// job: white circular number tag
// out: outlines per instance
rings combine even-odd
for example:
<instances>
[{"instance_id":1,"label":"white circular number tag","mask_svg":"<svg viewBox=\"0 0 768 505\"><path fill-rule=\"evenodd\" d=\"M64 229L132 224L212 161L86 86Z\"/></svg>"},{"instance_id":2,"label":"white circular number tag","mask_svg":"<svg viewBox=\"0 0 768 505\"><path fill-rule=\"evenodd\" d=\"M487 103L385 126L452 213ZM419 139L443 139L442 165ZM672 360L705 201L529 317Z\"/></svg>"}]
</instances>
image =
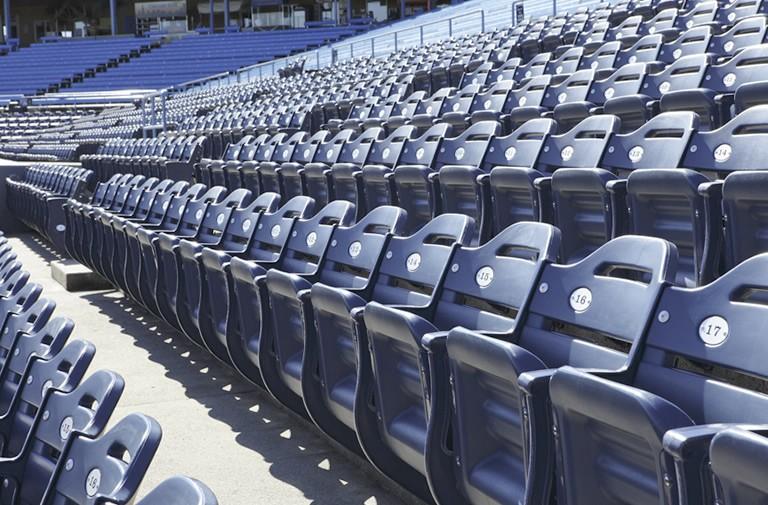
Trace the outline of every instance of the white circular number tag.
<instances>
[{"instance_id":1,"label":"white circular number tag","mask_svg":"<svg viewBox=\"0 0 768 505\"><path fill-rule=\"evenodd\" d=\"M417 159L421 160L423 157L425 153L425 152L424 148L419 148L416 153L416 155Z\"/></svg>"},{"instance_id":2,"label":"white circular number tag","mask_svg":"<svg viewBox=\"0 0 768 505\"><path fill-rule=\"evenodd\" d=\"M527 97L523 96L518 101L519 106L525 106L525 105L527 102Z\"/></svg>"},{"instance_id":3,"label":"white circular number tag","mask_svg":"<svg viewBox=\"0 0 768 505\"><path fill-rule=\"evenodd\" d=\"M679 59L682 54L682 50L678 48L674 51L673 52L673 56L675 59Z\"/></svg>"},{"instance_id":4,"label":"white circular number tag","mask_svg":"<svg viewBox=\"0 0 768 505\"><path fill-rule=\"evenodd\" d=\"M99 489L101 480L101 471L97 468L93 468L89 473L86 479L85 485L87 496L91 497L95 496Z\"/></svg>"},{"instance_id":5,"label":"white circular number tag","mask_svg":"<svg viewBox=\"0 0 768 505\"><path fill-rule=\"evenodd\" d=\"M304 158L308 158L310 154L310 149L305 149L303 153Z\"/></svg>"},{"instance_id":6,"label":"white circular number tag","mask_svg":"<svg viewBox=\"0 0 768 505\"><path fill-rule=\"evenodd\" d=\"M72 417L68 416L61 422L60 428L60 438L63 440L67 440L72 432L74 422Z\"/></svg>"},{"instance_id":7,"label":"white circular number tag","mask_svg":"<svg viewBox=\"0 0 768 505\"><path fill-rule=\"evenodd\" d=\"M574 152L574 148L571 146L565 146L561 151L561 157L563 161L569 161L573 156Z\"/></svg>"},{"instance_id":8,"label":"white circular number tag","mask_svg":"<svg viewBox=\"0 0 768 505\"><path fill-rule=\"evenodd\" d=\"M664 82L659 85L659 91L661 94L665 94L670 91L671 84L667 81Z\"/></svg>"},{"instance_id":9,"label":"white circular number tag","mask_svg":"<svg viewBox=\"0 0 768 505\"><path fill-rule=\"evenodd\" d=\"M58 224L56 227L56 231L60 233L65 231L66 230L66 226L62 224Z\"/></svg>"},{"instance_id":10,"label":"white circular number tag","mask_svg":"<svg viewBox=\"0 0 768 505\"><path fill-rule=\"evenodd\" d=\"M162 206L162 208L165 212L168 208L169 206L169 201L165 201Z\"/></svg>"},{"instance_id":11,"label":"white circular number tag","mask_svg":"<svg viewBox=\"0 0 768 505\"><path fill-rule=\"evenodd\" d=\"M418 253L411 253L406 260L406 267L409 272L413 272L417 270L420 266L421 262L421 255Z\"/></svg>"},{"instance_id":12,"label":"white circular number tag","mask_svg":"<svg viewBox=\"0 0 768 505\"><path fill-rule=\"evenodd\" d=\"M385 158L389 157L391 150L390 152L390 148L385 148L382 152L383 157Z\"/></svg>"},{"instance_id":13,"label":"white circular number tag","mask_svg":"<svg viewBox=\"0 0 768 505\"><path fill-rule=\"evenodd\" d=\"M729 73L724 76L723 80L723 84L729 87L733 86L735 84L736 80L736 75L733 73Z\"/></svg>"},{"instance_id":14,"label":"white circular number tag","mask_svg":"<svg viewBox=\"0 0 768 505\"><path fill-rule=\"evenodd\" d=\"M584 286L573 291L570 296L569 301L570 306L575 312L580 313L586 311L590 306L592 302L592 294L590 290Z\"/></svg>"},{"instance_id":15,"label":"white circular number tag","mask_svg":"<svg viewBox=\"0 0 768 505\"><path fill-rule=\"evenodd\" d=\"M492 283L494 276L494 270L489 266L484 266L477 271L475 278L476 283L479 287L484 288L488 286Z\"/></svg>"},{"instance_id":16,"label":"white circular number tag","mask_svg":"<svg viewBox=\"0 0 768 505\"><path fill-rule=\"evenodd\" d=\"M699 326L698 331L699 338L708 346L713 347L719 346L727 339L729 332L729 326L727 320L720 316L710 316L703 320Z\"/></svg>"},{"instance_id":17,"label":"white circular number tag","mask_svg":"<svg viewBox=\"0 0 768 505\"><path fill-rule=\"evenodd\" d=\"M452 107L453 112L457 112L460 108L460 103L454 103Z\"/></svg>"},{"instance_id":18,"label":"white circular number tag","mask_svg":"<svg viewBox=\"0 0 768 505\"><path fill-rule=\"evenodd\" d=\"M484 102L484 108L486 109L490 109L491 105L492 105L492 101L489 99Z\"/></svg>"},{"instance_id":19,"label":"white circular number tag","mask_svg":"<svg viewBox=\"0 0 768 505\"><path fill-rule=\"evenodd\" d=\"M506 159L509 160L513 159L515 156L517 151L515 147L510 147L505 150L505 154L504 154Z\"/></svg>"},{"instance_id":20,"label":"white circular number tag","mask_svg":"<svg viewBox=\"0 0 768 505\"><path fill-rule=\"evenodd\" d=\"M288 156L288 151L287 149L283 151L282 156L285 158L289 157Z\"/></svg>"},{"instance_id":21,"label":"white circular number tag","mask_svg":"<svg viewBox=\"0 0 768 505\"><path fill-rule=\"evenodd\" d=\"M615 92L614 88L610 87L605 90L604 95L606 99L610 99L614 96Z\"/></svg>"},{"instance_id":22,"label":"white circular number tag","mask_svg":"<svg viewBox=\"0 0 768 505\"><path fill-rule=\"evenodd\" d=\"M727 161L730 157L732 153L732 147L728 144L720 144L714 151L714 158L716 162L723 162Z\"/></svg>"},{"instance_id":23,"label":"white circular number tag","mask_svg":"<svg viewBox=\"0 0 768 505\"><path fill-rule=\"evenodd\" d=\"M598 68L599 64L599 62L597 61L593 61L590 66L593 70Z\"/></svg>"},{"instance_id":24,"label":"white circular number tag","mask_svg":"<svg viewBox=\"0 0 768 505\"><path fill-rule=\"evenodd\" d=\"M431 105L429 106L427 106L426 111L427 114L431 114L433 109Z\"/></svg>"},{"instance_id":25,"label":"white circular number tag","mask_svg":"<svg viewBox=\"0 0 768 505\"><path fill-rule=\"evenodd\" d=\"M636 146L629 150L628 156L631 162L635 163L639 162L642 158L644 154L644 149L640 146Z\"/></svg>"},{"instance_id":26,"label":"white circular number tag","mask_svg":"<svg viewBox=\"0 0 768 505\"><path fill-rule=\"evenodd\" d=\"M327 160L331 160L333 156L333 151L332 149L326 152L326 156Z\"/></svg>"},{"instance_id":27,"label":"white circular number tag","mask_svg":"<svg viewBox=\"0 0 768 505\"><path fill-rule=\"evenodd\" d=\"M556 74L561 74L563 70L563 66L562 65L558 65L560 66L557 66L555 70L556 70Z\"/></svg>"},{"instance_id":28,"label":"white circular number tag","mask_svg":"<svg viewBox=\"0 0 768 505\"><path fill-rule=\"evenodd\" d=\"M724 44L724 48L727 52L731 52L733 49L735 45L733 41L729 41Z\"/></svg>"},{"instance_id":29,"label":"white circular number tag","mask_svg":"<svg viewBox=\"0 0 768 505\"><path fill-rule=\"evenodd\" d=\"M558 101L558 103L564 103L567 98L567 94L564 92L559 94L557 99Z\"/></svg>"},{"instance_id":30,"label":"white circular number tag","mask_svg":"<svg viewBox=\"0 0 768 505\"><path fill-rule=\"evenodd\" d=\"M220 225L224 222L225 218L224 214L219 214L217 217L217 224Z\"/></svg>"},{"instance_id":31,"label":"white circular number tag","mask_svg":"<svg viewBox=\"0 0 768 505\"><path fill-rule=\"evenodd\" d=\"M195 218L198 220L201 220L203 216L203 211L202 209L198 209L195 214Z\"/></svg>"},{"instance_id":32,"label":"white circular number tag","mask_svg":"<svg viewBox=\"0 0 768 505\"><path fill-rule=\"evenodd\" d=\"M356 258L360 253L362 249L362 245L360 241L356 241L352 243L351 243L348 249L348 253L352 258Z\"/></svg>"},{"instance_id":33,"label":"white circular number tag","mask_svg":"<svg viewBox=\"0 0 768 505\"><path fill-rule=\"evenodd\" d=\"M242 229L245 233L246 232L250 229L251 225L252 225L251 220L247 219L243 221L242 225Z\"/></svg>"},{"instance_id":34,"label":"white circular number tag","mask_svg":"<svg viewBox=\"0 0 768 505\"><path fill-rule=\"evenodd\" d=\"M274 225L271 229L271 235L273 238L277 238L279 235L281 231L281 229L280 225Z\"/></svg>"},{"instance_id":35,"label":"white circular number tag","mask_svg":"<svg viewBox=\"0 0 768 505\"><path fill-rule=\"evenodd\" d=\"M455 158L458 160L464 159L463 158L465 154L465 149L461 147L460 147L456 149L455 154Z\"/></svg>"},{"instance_id":36,"label":"white circular number tag","mask_svg":"<svg viewBox=\"0 0 768 505\"><path fill-rule=\"evenodd\" d=\"M736 17L736 13L735 12L731 12L727 17L728 21L732 22L734 21Z\"/></svg>"},{"instance_id":37,"label":"white circular number tag","mask_svg":"<svg viewBox=\"0 0 768 505\"><path fill-rule=\"evenodd\" d=\"M358 158L360 153L359 149L354 149L352 153L353 158L357 159Z\"/></svg>"},{"instance_id":38,"label":"white circular number tag","mask_svg":"<svg viewBox=\"0 0 768 505\"><path fill-rule=\"evenodd\" d=\"M630 56L628 60L629 63L632 64L636 63L637 59L637 56L633 55L634 56Z\"/></svg>"},{"instance_id":39,"label":"white circular number tag","mask_svg":"<svg viewBox=\"0 0 768 505\"><path fill-rule=\"evenodd\" d=\"M309 233L306 237L306 244L308 247L312 247L316 244L317 240L317 233L313 231Z\"/></svg>"}]
</instances>

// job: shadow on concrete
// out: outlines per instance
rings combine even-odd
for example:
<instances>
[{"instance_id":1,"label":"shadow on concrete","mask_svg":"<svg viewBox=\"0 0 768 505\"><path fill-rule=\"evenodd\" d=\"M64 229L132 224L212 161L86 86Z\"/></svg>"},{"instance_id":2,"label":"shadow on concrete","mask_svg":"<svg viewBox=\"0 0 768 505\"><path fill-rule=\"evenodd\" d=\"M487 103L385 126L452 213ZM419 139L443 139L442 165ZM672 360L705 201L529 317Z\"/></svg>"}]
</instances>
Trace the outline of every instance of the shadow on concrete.
<instances>
[{"instance_id":1,"label":"shadow on concrete","mask_svg":"<svg viewBox=\"0 0 768 505\"><path fill-rule=\"evenodd\" d=\"M148 352L150 359L166 368L165 376L181 384L187 397L205 406L210 416L229 425L234 432L238 443L254 451L270 463L270 475L298 489L314 504L337 505L341 504L390 505L421 502L404 492L375 471L370 464L331 442L313 425L277 404L266 392L241 378L238 373L220 362L207 351L198 347L177 331L117 291L88 293L82 297L95 306L134 339L134 344Z\"/></svg>"}]
</instances>

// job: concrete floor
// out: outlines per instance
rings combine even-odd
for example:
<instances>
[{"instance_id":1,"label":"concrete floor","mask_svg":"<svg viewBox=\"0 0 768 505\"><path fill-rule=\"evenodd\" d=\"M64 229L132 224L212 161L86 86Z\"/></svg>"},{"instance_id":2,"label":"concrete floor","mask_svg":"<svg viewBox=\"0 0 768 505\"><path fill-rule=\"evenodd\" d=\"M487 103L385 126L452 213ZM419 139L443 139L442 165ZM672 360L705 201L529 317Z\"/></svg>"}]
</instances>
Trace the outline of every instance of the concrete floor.
<instances>
[{"instance_id":1,"label":"concrete floor","mask_svg":"<svg viewBox=\"0 0 768 505\"><path fill-rule=\"evenodd\" d=\"M43 295L57 302L56 314L69 316L76 322L74 337L94 342L97 352L91 370L106 368L119 372L126 381L126 388L112 422L131 412L139 411L157 419L163 427L163 441L143 484L139 497L172 474L184 474L203 480L215 491L221 505L281 504L339 504L392 505L417 502L378 476L370 465L330 444L314 427L279 407L268 395L246 381L117 291L69 293L51 278L49 262L57 257L37 235L25 234L10 240L32 280L44 286Z\"/></svg>"}]
</instances>

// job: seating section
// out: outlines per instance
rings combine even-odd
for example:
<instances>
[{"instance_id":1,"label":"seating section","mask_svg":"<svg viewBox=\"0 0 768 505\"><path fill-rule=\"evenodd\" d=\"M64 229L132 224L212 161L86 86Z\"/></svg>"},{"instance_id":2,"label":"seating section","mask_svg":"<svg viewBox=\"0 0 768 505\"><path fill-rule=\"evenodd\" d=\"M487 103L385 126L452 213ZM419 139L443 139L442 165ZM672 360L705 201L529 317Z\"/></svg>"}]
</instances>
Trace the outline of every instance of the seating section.
<instances>
[{"instance_id":1,"label":"seating section","mask_svg":"<svg viewBox=\"0 0 768 505\"><path fill-rule=\"evenodd\" d=\"M386 58L350 60L309 73L298 64L278 77L179 93L167 101L166 115L173 128L151 138L101 137L97 151L80 157L82 168L40 163L6 184L11 209L58 246L224 363L422 500L443 504L754 504L768 501L768 490L758 470L767 457L768 369L760 345L767 322L768 91L765 65L768 3L652 0L584 8L490 32L398 51ZM130 125L145 111L127 110L103 117L105 127L118 128L116 117ZM82 127L78 139L97 141Z\"/></svg>"},{"instance_id":2,"label":"seating section","mask_svg":"<svg viewBox=\"0 0 768 505\"><path fill-rule=\"evenodd\" d=\"M126 384L117 373L100 369L86 376L96 350L89 342L71 338L75 323L66 317L54 315L56 304L43 296L41 286L33 282L6 238L0 239L0 319L2 327L0 370L0 449L0 475L4 481L3 502L25 504L103 503L130 504L161 441L161 428L155 420L141 414L130 414L106 429ZM138 503L146 505L216 505L216 499L205 485L184 477L173 477L159 486Z\"/></svg>"},{"instance_id":3,"label":"seating section","mask_svg":"<svg viewBox=\"0 0 768 505\"><path fill-rule=\"evenodd\" d=\"M52 41L35 43L28 47L9 53L0 59L0 71L7 76L14 76L0 82L0 98L4 95L32 95L59 90L96 73L106 71L108 67L116 65L149 50L152 45L158 45L158 41L153 39L130 37L116 37L107 39L88 38L67 40L59 39Z\"/></svg>"},{"instance_id":4,"label":"seating section","mask_svg":"<svg viewBox=\"0 0 768 505\"><path fill-rule=\"evenodd\" d=\"M297 53L325 44L331 43L367 30L367 25L347 26L268 31L250 31L209 35L189 36L165 44L160 48L118 67L73 85L71 90L79 92L130 89L162 89L186 82Z\"/></svg>"}]
</instances>

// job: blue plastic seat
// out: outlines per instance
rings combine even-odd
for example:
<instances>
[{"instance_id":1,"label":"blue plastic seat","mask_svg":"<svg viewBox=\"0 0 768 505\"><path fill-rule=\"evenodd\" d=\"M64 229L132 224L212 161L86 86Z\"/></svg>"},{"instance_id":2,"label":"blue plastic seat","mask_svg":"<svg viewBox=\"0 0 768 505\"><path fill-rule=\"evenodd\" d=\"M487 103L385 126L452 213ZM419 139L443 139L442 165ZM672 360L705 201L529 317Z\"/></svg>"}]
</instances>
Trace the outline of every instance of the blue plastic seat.
<instances>
[{"instance_id":1,"label":"blue plastic seat","mask_svg":"<svg viewBox=\"0 0 768 505\"><path fill-rule=\"evenodd\" d=\"M205 187L196 185L189 188L188 193L197 194L193 199L184 194L170 200L164 221L157 227L147 227L137 226L133 240L136 242L139 260L136 275L139 297L148 309L158 315L162 314L156 295L156 285L166 279L159 280L159 259L156 250L156 244L159 239L160 234L167 234L168 241L175 237L181 237L194 236L204 215L205 210L210 203L219 201L223 198L226 191L224 187L215 187L206 191ZM173 280L175 272L170 270L161 272ZM171 309L166 308L166 312Z\"/></svg>"},{"instance_id":2,"label":"blue plastic seat","mask_svg":"<svg viewBox=\"0 0 768 505\"><path fill-rule=\"evenodd\" d=\"M509 202L500 202L492 200L490 172L494 171L498 174L505 167L519 167L529 169L536 164L547 136L555 132L556 123L550 119L539 118L530 120L522 125L506 136L492 136L479 165L471 166L458 164L445 166L440 169L439 176L441 211L468 215L474 219L477 225L477 242L482 243L489 239L497 230L493 210L510 211Z\"/></svg>"},{"instance_id":3,"label":"blue plastic seat","mask_svg":"<svg viewBox=\"0 0 768 505\"><path fill-rule=\"evenodd\" d=\"M139 505L219 505L215 495L206 485L201 482L191 478L183 476L174 476L162 482L136 503Z\"/></svg>"},{"instance_id":4,"label":"blue plastic seat","mask_svg":"<svg viewBox=\"0 0 768 505\"><path fill-rule=\"evenodd\" d=\"M430 368L436 367L435 376L448 377L448 363L425 353L422 345L432 348L445 345L447 332L457 326L470 328L486 335L507 335L513 331L520 315L524 315L530 298L545 264L555 261L559 250L559 232L550 225L539 223L519 223L508 227L480 248L460 248L451 259L451 266L429 306L413 312L372 302L365 306L364 320L371 357L370 368L358 371L358 392L373 390L371 398L356 396L355 427L364 452L376 467L395 480L409 486L418 481L421 485L411 491L421 494L426 487L427 457L433 468L442 465L447 478L428 482L436 503L451 502L457 490L452 478L454 460L446 450L426 452L428 424L425 414L430 408L444 413L450 411L450 393L442 385L430 390ZM435 446L450 445L450 433L446 427L434 426Z\"/></svg>"},{"instance_id":5,"label":"blue plastic seat","mask_svg":"<svg viewBox=\"0 0 768 505\"><path fill-rule=\"evenodd\" d=\"M183 331L176 313L176 304L182 275L178 255L180 242L185 239L216 243L232 209L250 198L250 192L246 190L238 190L227 196L225 187L217 186L210 189L201 198L188 202L178 228L172 232L150 233L148 239L157 269L157 278L150 279L154 290L153 297L161 315L166 322ZM219 214L228 214L220 223ZM145 241L142 246L147 250Z\"/></svg>"},{"instance_id":6,"label":"blue plastic seat","mask_svg":"<svg viewBox=\"0 0 768 505\"><path fill-rule=\"evenodd\" d=\"M96 438L81 436L74 437L72 441L67 447L55 469L54 476L45 493L45 498L40 502L44 505L55 505L65 503L109 503L117 505L128 505L132 500L158 448L162 434L159 424L152 418L139 414L130 414L117 423L107 432Z\"/></svg>"},{"instance_id":7,"label":"blue plastic seat","mask_svg":"<svg viewBox=\"0 0 768 505\"><path fill-rule=\"evenodd\" d=\"M3 502L8 503L18 503L25 504L42 503L43 496L57 466L64 463L62 454L67 447L70 439L79 436L96 436L103 430L116 406L124 387L124 382L120 376L112 372L102 370L94 373L70 391L63 391L44 389L43 393L36 393L41 399L38 410L31 422L30 431L18 453L15 457L1 459L0 474L4 480Z\"/></svg>"},{"instance_id":8,"label":"blue plastic seat","mask_svg":"<svg viewBox=\"0 0 768 505\"><path fill-rule=\"evenodd\" d=\"M643 351L632 359L631 367L615 372L589 372L566 368L555 372L550 385L551 400L559 436L556 440L558 454L559 494L571 504L592 503L597 495L607 503L619 503L631 492L634 503L654 503L666 496L681 503L713 503L712 481L706 471L711 438L732 423L762 423L768 404L762 384L767 374L761 361L753 359L755 339L759 339L766 308L761 297L766 281L764 273L768 255L760 255L744 262L710 284L694 289L676 287L666 288L657 306L653 311ZM585 449L585 440L599 444L600 453ZM596 463L596 458L612 460L610 468ZM631 457L625 450L632 447Z\"/></svg>"},{"instance_id":9,"label":"blue plastic seat","mask_svg":"<svg viewBox=\"0 0 768 505\"><path fill-rule=\"evenodd\" d=\"M582 169L598 166L613 134L618 131L620 122L615 116L605 115L596 115L586 119L564 134L547 136L535 164L528 168L518 165L513 158L506 166L493 168L490 172L490 188L494 212L494 232L498 232L510 225L520 221L554 222L551 189L551 179L547 176L560 168L569 167Z\"/></svg>"},{"instance_id":10,"label":"blue plastic seat","mask_svg":"<svg viewBox=\"0 0 768 505\"><path fill-rule=\"evenodd\" d=\"M111 222L111 231L114 251L111 264L111 280L119 287L125 291L129 290L128 281L125 274L126 270L126 263L132 259L126 229L130 225L150 226L161 223L165 213L164 205L172 198L184 192L189 188L189 184L184 181L175 182L168 179L161 182L150 191L146 191L138 202L135 213L129 217L114 216Z\"/></svg>"},{"instance_id":11,"label":"blue plastic seat","mask_svg":"<svg viewBox=\"0 0 768 505\"><path fill-rule=\"evenodd\" d=\"M320 428L353 451L360 451L355 432L354 406L358 398L366 398L362 402L367 403L374 390L358 391L357 372L370 367L367 337L363 319L364 307L370 300L416 312L430 305L457 247L468 244L473 233L471 219L460 215L444 214L435 218L414 234L406 237L391 237L383 259L375 274L374 284L365 292L335 287L319 282L313 285L310 292L317 338L319 380L313 383L312 401L304 402L311 417Z\"/></svg>"},{"instance_id":12,"label":"blue plastic seat","mask_svg":"<svg viewBox=\"0 0 768 505\"><path fill-rule=\"evenodd\" d=\"M310 218L299 219L292 223L290 235L275 262L271 264L233 256L229 265L229 314L227 320L227 350L234 365L247 379L256 384L262 384L260 364L273 352L267 344L271 344L271 335L266 338L265 333L272 332L269 300L266 285L266 274L270 267L291 273L312 274L317 272L329 246L333 232L337 226L348 226L354 222L355 208L350 202L336 201L328 204Z\"/></svg>"},{"instance_id":13,"label":"blue plastic seat","mask_svg":"<svg viewBox=\"0 0 768 505\"><path fill-rule=\"evenodd\" d=\"M123 275L128 294L135 300L139 301L155 313L157 309L148 306L148 302L143 297L141 286L141 273L143 268L151 268L155 266L153 260L151 264L143 265L144 251L138 238L140 230L165 231L172 231L176 229L183 215L183 211L189 201L202 195L205 191L205 186L201 184L195 184L191 186L186 185L177 192L168 192L157 195L153 203L151 212L146 222L139 222L125 221L122 232L125 242L125 260L123 266ZM144 293L150 293L149 282L145 281Z\"/></svg>"},{"instance_id":14,"label":"blue plastic seat","mask_svg":"<svg viewBox=\"0 0 768 505\"><path fill-rule=\"evenodd\" d=\"M401 235L405 221L405 212L395 207L382 206L373 210L356 223L348 227L337 227L331 236L331 244L318 270L307 273L291 273L272 268L266 272L266 284L271 316L265 322L273 331L262 331L263 347L272 351L260 354L260 369L265 386L278 401L302 415L307 415L302 399L309 402L323 401L319 395L316 372L319 352L312 314L311 288L314 283L321 282L329 286L354 290L360 293L369 293L377 269L383 257L384 251L391 237ZM304 391L309 392L309 398L304 399Z\"/></svg>"},{"instance_id":15,"label":"blue plastic seat","mask_svg":"<svg viewBox=\"0 0 768 505\"><path fill-rule=\"evenodd\" d=\"M209 305L207 283L202 265L202 254L205 249L221 251L228 254L242 252L255 232L255 227L251 226L243 227L245 220L258 221L262 213L276 211L281 197L274 193L264 193L248 204L246 199L230 199L230 205L223 204L213 205L207 210L212 214L217 213L214 228L194 240L184 239L179 242L177 256L179 277L176 302L176 314L180 325L184 332L194 341L202 344L203 320L209 325L213 322L206 310ZM248 192L249 190L241 189L236 191ZM206 327L206 331L210 331L210 326Z\"/></svg>"},{"instance_id":16,"label":"blue plastic seat","mask_svg":"<svg viewBox=\"0 0 768 505\"><path fill-rule=\"evenodd\" d=\"M626 199L626 181L618 178L634 171L649 168L669 169L680 166L694 131L698 124L698 117L693 112L670 112L656 116L634 132L612 135L598 168L590 170L565 169L556 171L552 178L552 196L555 207L555 223L563 232L563 253L561 259L566 262L579 260L607 241L630 231ZM689 197L681 195L682 199L688 201ZM671 177L682 173L674 171ZM686 272L690 275L696 272Z\"/></svg>"},{"instance_id":17,"label":"blue plastic seat","mask_svg":"<svg viewBox=\"0 0 768 505\"><path fill-rule=\"evenodd\" d=\"M231 363L231 358L227 350L229 341L238 342L241 334L235 318L230 325L230 313L235 309L230 304L233 283L230 270L230 263L233 257L264 264L274 264L281 258L286 242L290 236L295 221L313 214L314 201L307 197L302 196L291 199L274 212L242 217L241 228L245 234L251 234L250 238L235 252L227 252L220 250L206 248L201 253L201 277L204 281L202 299L208 300L208 307L201 314L200 322L201 336L206 348L222 361ZM236 366L245 367L247 362L243 362Z\"/></svg>"},{"instance_id":18,"label":"blue plastic seat","mask_svg":"<svg viewBox=\"0 0 768 505\"><path fill-rule=\"evenodd\" d=\"M716 500L724 505L741 505L763 503L768 495L764 479L760 470L765 467L768 453L768 443L766 439L766 426L746 426L742 428L733 428L722 431L713 437L709 450L710 467L716 483L715 494Z\"/></svg>"},{"instance_id":19,"label":"blue plastic seat","mask_svg":"<svg viewBox=\"0 0 768 505\"><path fill-rule=\"evenodd\" d=\"M399 162L401 155L407 141L417 137L417 130L414 126L407 125L396 128L386 139L375 142L370 151L366 165L362 169L361 173L363 189L364 205L368 211L383 205L392 205L396 203L396 197L391 175L394 168Z\"/></svg>"},{"instance_id":20,"label":"blue plastic seat","mask_svg":"<svg viewBox=\"0 0 768 505\"><path fill-rule=\"evenodd\" d=\"M655 309L662 291L673 280L676 263L675 247L660 239L635 236L624 236L613 240L579 262L571 265L546 264L531 298L524 322L507 334L491 337L461 328L450 331L443 346L427 346L431 360L446 359L451 377L433 374L429 379L433 394L454 395L454 409L429 410L430 429L440 429L440 434L430 433L427 454L449 452L456 463L449 474L443 464L431 464L436 460L427 456L427 475L434 482L456 482L457 490L469 503L549 503L554 479L555 463L549 401L549 380L558 368L566 365L589 369L622 370L642 352L641 346L647 327L655 316ZM439 436L448 425L455 427L451 447L446 447ZM581 462L580 467L592 472L602 465ZM598 453L599 445L589 445L583 455ZM611 503L593 495L591 503ZM436 393L433 388L450 388L448 393ZM563 424L557 423L557 432L562 436ZM598 488L599 482L590 482L590 489ZM580 439L591 444L593 438Z\"/></svg>"}]
</instances>

